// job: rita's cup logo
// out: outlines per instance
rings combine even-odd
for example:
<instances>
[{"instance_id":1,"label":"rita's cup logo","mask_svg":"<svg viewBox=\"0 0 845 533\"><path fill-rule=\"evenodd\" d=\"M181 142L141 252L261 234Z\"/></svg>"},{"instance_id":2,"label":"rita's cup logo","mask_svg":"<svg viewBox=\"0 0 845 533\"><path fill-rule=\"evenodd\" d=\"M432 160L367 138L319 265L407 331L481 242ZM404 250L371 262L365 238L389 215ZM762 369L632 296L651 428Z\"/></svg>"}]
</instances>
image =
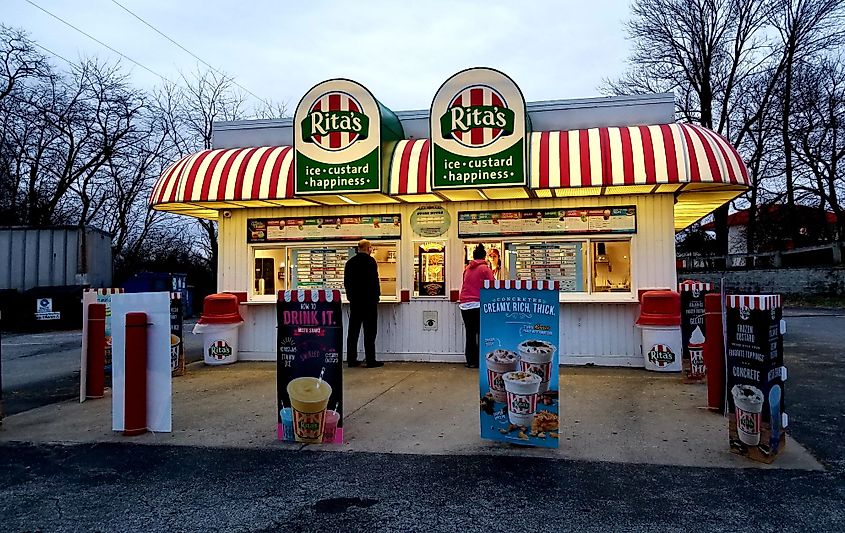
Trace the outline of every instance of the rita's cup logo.
<instances>
[{"instance_id":1,"label":"rita's cup logo","mask_svg":"<svg viewBox=\"0 0 845 533\"><path fill-rule=\"evenodd\" d=\"M344 92L334 91L322 95L313 102L301 123L302 135L303 140L314 144L327 151L340 151L346 149L357 141L368 137L369 119L363 112L361 104L352 96Z\"/></svg>"},{"instance_id":2,"label":"rita's cup logo","mask_svg":"<svg viewBox=\"0 0 845 533\"><path fill-rule=\"evenodd\" d=\"M484 85L475 85L463 89L453 97L446 112L440 117L441 133L443 139L453 139L462 145L471 148L479 148L490 145L501 137L513 134L514 130L514 112L508 108L508 104L499 91Z\"/></svg>"},{"instance_id":3,"label":"rita's cup logo","mask_svg":"<svg viewBox=\"0 0 845 533\"><path fill-rule=\"evenodd\" d=\"M224 340L217 340L209 346L208 351L208 355L212 358L218 360L222 360L232 355L232 349L230 345Z\"/></svg>"},{"instance_id":4,"label":"rita's cup logo","mask_svg":"<svg viewBox=\"0 0 845 533\"><path fill-rule=\"evenodd\" d=\"M648 361L658 367L662 367L674 363L676 359L674 352L667 345L659 344L655 344L648 353Z\"/></svg>"}]
</instances>

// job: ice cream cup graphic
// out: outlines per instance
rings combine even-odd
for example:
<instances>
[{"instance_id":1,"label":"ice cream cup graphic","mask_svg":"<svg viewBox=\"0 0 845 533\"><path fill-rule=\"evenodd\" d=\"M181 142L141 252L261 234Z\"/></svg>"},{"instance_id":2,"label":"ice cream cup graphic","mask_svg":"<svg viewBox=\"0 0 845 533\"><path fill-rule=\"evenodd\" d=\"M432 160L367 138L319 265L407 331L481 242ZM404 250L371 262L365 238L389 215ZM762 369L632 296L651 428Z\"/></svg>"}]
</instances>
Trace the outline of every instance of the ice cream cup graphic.
<instances>
[{"instance_id":1,"label":"ice cream cup graphic","mask_svg":"<svg viewBox=\"0 0 845 533\"><path fill-rule=\"evenodd\" d=\"M734 400L736 425L738 434L740 441L749 446L758 446L760 441L761 416L764 400L763 392L756 387L749 385L735 385L731 391Z\"/></svg>"},{"instance_id":2,"label":"ice cream cup graphic","mask_svg":"<svg viewBox=\"0 0 845 533\"><path fill-rule=\"evenodd\" d=\"M170 346L171 366L171 370L176 370L179 365L179 345L181 340L178 336L171 334L170 337Z\"/></svg>"},{"instance_id":3,"label":"ice cream cup graphic","mask_svg":"<svg viewBox=\"0 0 845 533\"><path fill-rule=\"evenodd\" d=\"M536 373L523 371L505 372L503 379L507 397L507 404L508 418L511 424L530 427L535 415L541 379Z\"/></svg>"},{"instance_id":4,"label":"ice cream cup graphic","mask_svg":"<svg viewBox=\"0 0 845 533\"><path fill-rule=\"evenodd\" d=\"M688 348L691 362L690 377L699 378L703 378L706 374L706 368L704 363L703 350L705 341L705 337L699 326L696 326L690 337Z\"/></svg>"},{"instance_id":5,"label":"ice cream cup graphic","mask_svg":"<svg viewBox=\"0 0 845 533\"><path fill-rule=\"evenodd\" d=\"M294 441L295 439L293 421L293 415L291 407L287 407L280 410L280 417L282 422L283 434L283 440L288 441Z\"/></svg>"},{"instance_id":6,"label":"ice cream cup graphic","mask_svg":"<svg viewBox=\"0 0 845 533\"><path fill-rule=\"evenodd\" d=\"M489 389L495 401L503 403L507 401L507 396L503 379L505 373L517 370L518 357L516 353L509 350L498 349L490 352L486 356L486 364Z\"/></svg>"},{"instance_id":7,"label":"ice cream cup graphic","mask_svg":"<svg viewBox=\"0 0 845 533\"><path fill-rule=\"evenodd\" d=\"M331 443L335 442L337 425L339 421L339 413L335 410L327 410L325 413L324 430L322 443Z\"/></svg>"},{"instance_id":8,"label":"ice cream cup graphic","mask_svg":"<svg viewBox=\"0 0 845 533\"><path fill-rule=\"evenodd\" d=\"M520 370L526 372L530 372L538 375L541 379L539 390L541 394L548 390L552 369L552 362L556 347L552 344L542 340L530 339L522 342L518 346L518 351L520 358Z\"/></svg>"},{"instance_id":9,"label":"ice cream cup graphic","mask_svg":"<svg viewBox=\"0 0 845 533\"><path fill-rule=\"evenodd\" d=\"M299 442L314 443L322 442L324 430L326 408L332 392L331 386L323 380L313 377L300 377L292 380L286 385L292 409L295 440Z\"/></svg>"}]
</instances>

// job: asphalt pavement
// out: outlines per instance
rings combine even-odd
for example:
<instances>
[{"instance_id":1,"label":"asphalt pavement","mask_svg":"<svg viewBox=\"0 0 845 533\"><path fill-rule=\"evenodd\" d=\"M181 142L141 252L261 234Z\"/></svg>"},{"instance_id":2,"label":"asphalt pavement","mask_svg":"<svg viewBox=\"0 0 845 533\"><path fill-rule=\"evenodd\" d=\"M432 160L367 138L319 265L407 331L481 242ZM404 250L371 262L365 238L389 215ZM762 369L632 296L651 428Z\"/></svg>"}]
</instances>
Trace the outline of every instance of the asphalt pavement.
<instances>
[{"instance_id":1,"label":"asphalt pavement","mask_svg":"<svg viewBox=\"0 0 845 533\"><path fill-rule=\"evenodd\" d=\"M82 330L33 333L15 333L3 332L0 341L2 372L3 412L8 416L46 405L78 397L79 393L79 373ZM199 335L185 334L184 338L187 363L202 359L202 341ZM190 331L196 320L185 320L184 331Z\"/></svg>"},{"instance_id":2,"label":"asphalt pavement","mask_svg":"<svg viewBox=\"0 0 845 533\"><path fill-rule=\"evenodd\" d=\"M386 454L366 452L312 452L308 450L221 448L119 444L48 445L8 444L0 447L0 531L547 531L845 531L845 446L842 435L845 430L845 349L845 317L839 311L813 312L788 310L784 357L790 373L785 397L792 436L826 466L824 471L770 470L630 464L519 456Z\"/></svg>"}]
</instances>

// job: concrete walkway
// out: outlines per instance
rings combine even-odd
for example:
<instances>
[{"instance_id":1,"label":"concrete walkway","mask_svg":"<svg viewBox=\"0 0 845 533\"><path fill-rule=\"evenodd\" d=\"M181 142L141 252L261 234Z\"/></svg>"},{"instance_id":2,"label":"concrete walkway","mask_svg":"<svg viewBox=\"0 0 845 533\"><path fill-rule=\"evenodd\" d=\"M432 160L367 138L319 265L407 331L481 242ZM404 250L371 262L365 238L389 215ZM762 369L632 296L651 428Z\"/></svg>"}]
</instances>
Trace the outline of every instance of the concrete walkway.
<instances>
[{"instance_id":1,"label":"concrete walkway","mask_svg":"<svg viewBox=\"0 0 845 533\"><path fill-rule=\"evenodd\" d=\"M771 465L762 465L728 452L727 419L701 408L707 395L704 385L682 385L677 375L649 373L641 370L606 368L560 368L561 416L560 447L556 450L525 448L479 439L477 372L454 364L414 363L389 363L381 369L344 369L346 415L344 446L304 445L276 441L276 377L274 363L240 363L226 367L205 367L202 363L190 365L188 375L173 380L173 432L128 438L111 432L111 398L83 403L69 402L34 409L5 419L0 430L0 441L81 443L94 442L133 442L206 447L307 449L438 455L451 454L540 456L596 461L734 468L775 468L821 470L822 466L800 445L790 438L783 454Z\"/></svg>"}]
</instances>

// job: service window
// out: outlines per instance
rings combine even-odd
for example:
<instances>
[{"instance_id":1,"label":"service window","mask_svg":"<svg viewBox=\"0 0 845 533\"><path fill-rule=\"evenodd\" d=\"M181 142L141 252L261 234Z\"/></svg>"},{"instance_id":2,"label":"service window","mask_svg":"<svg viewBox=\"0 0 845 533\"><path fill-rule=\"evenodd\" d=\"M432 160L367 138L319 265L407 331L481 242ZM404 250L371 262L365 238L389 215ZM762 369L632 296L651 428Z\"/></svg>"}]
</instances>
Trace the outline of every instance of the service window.
<instances>
[{"instance_id":1,"label":"service window","mask_svg":"<svg viewBox=\"0 0 845 533\"><path fill-rule=\"evenodd\" d=\"M414 250L414 297L446 297L446 242L419 242L413 242Z\"/></svg>"},{"instance_id":2,"label":"service window","mask_svg":"<svg viewBox=\"0 0 845 533\"><path fill-rule=\"evenodd\" d=\"M630 240L595 240L591 242L592 254L593 292L601 293L612 292L631 292L631 275Z\"/></svg>"},{"instance_id":3,"label":"service window","mask_svg":"<svg viewBox=\"0 0 845 533\"><path fill-rule=\"evenodd\" d=\"M290 290L323 288L340 290L345 296L344 279L344 271L346 262L357 253L356 246L347 242L342 243L326 243L319 246L297 245L288 247L288 260L290 265L289 286ZM398 300L397 283L397 258L398 250L396 242L373 242L373 250L372 257L377 261L382 300Z\"/></svg>"},{"instance_id":4,"label":"service window","mask_svg":"<svg viewBox=\"0 0 845 533\"><path fill-rule=\"evenodd\" d=\"M355 252L355 248L344 244L335 246L331 245L316 247L291 247L289 254L291 267L290 286L291 290L304 289L313 289L320 288L344 290L343 281L345 263Z\"/></svg>"},{"instance_id":5,"label":"service window","mask_svg":"<svg viewBox=\"0 0 845 533\"><path fill-rule=\"evenodd\" d=\"M278 248L255 249L254 258L253 280L252 289L252 296L270 296L275 295L277 290L284 290L286 286L287 271L286 250L283 246Z\"/></svg>"},{"instance_id":6,"label":"service window","mask_svg":"<svg viewBox=\"0 0 845 533\"><path fill-rule=\"evenodd\" d=\"M487 254L485 259L488 265L491 269L496 279L508 279L508 271L505 266L504 253L504 247L502 241L476 241L474 242L464 242L464 264L469 263L473 258L473 252L478 244L483 244Z\"/></svg>"},{"instance_id":7,"label":"service window","mask_svg":"<svg viewBox=\"0 0 845 533\"><path fill-rule=\"evenodd\" d=\"M560 292L586 292L587 278L586 264L588 246L586 241L564 241L556 242L534 241L514 242L505 244L506 256L505 267L511 274L510 279L527 280L552 280L560 282Z\"/></svg>"},{"instance_id":8,"label":"service window","mask_svg":"<svg viewBox=\"0 0 845 533\"><path fill-rule=\"evenodd\" d=\"M398 299L397 268L397 260L398 250L397 243L393 242L388 243L377 241L372 243L373 247L372 257L376 260L378 268L382 300ZM353 248L353 254L358 252Z\"/></svg>"}]
</instances>

